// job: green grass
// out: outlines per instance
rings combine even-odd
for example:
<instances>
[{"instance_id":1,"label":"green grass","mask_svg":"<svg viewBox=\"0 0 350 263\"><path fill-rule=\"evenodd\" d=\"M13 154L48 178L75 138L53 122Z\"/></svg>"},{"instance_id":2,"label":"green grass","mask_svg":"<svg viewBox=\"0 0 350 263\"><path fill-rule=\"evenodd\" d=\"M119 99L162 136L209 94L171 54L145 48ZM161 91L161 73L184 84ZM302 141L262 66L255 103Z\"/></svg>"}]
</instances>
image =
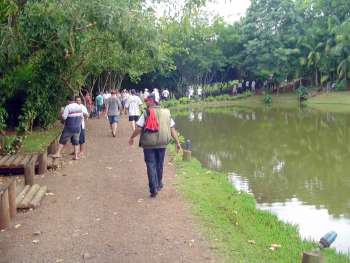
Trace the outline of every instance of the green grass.
<instances>
[{"instance_id":1,"label":"green grass","mask_svg":"<svg viewBox=\"0 0 350 263\"><path fill-rule=\"evenodd\" d=\"M334 112L339 113L350 113L350 92L334 92L330 93L324 93L320 95L310 98L305 102L306 105L312 108L322 111Z\"/></svg>"},{"instance_id":2,"label":"green grass","mask_svg":"<svg viewBox=\"0 0 350 263\"><path fill-rule=\"evenodd\" d=\"M178 154L174 159L176 166L176 177L175 184L177 188L184 197L190 204L191 210L201 223L202 230L207 236L215 248L219 255L223 257L226 262L272 263L277 262L301 262L301 252L314 249L318 245L309 241L302 241L298 233L297 227L292 225L281 222L276 216L268 212L256 209L256 204L254 198L250 195L245 193L237 192L229 182L226 175L218 172L208 170L202 167L200 163L196 160L186 162L182 162ZM337 254L333 249L326 249L324 252L325 262L343 263L350 262L348 256ZM269 249L272 244L277 244L282 246L274 251ZM249 240L254 240L255 244L248 243ZM170 150L174 156L174 151Z\"/></svg>"},{"instance_id":3,"label":"green grass","mask_svg":"<svg viewBox=\"0 0 350 263\"><path fill-rule=\"evenodd\" d=\"M49 146L50 143L60 134L61 130L61 128L51 128L53 129L46 130L34 131L30 134L25 135L24 138L22 146L20 149L20 152L28 153L29 152L38 152ZM16 135L11 135L7 136L8 140L12 140L14 139Z\"/></svg>"}]
</instances>

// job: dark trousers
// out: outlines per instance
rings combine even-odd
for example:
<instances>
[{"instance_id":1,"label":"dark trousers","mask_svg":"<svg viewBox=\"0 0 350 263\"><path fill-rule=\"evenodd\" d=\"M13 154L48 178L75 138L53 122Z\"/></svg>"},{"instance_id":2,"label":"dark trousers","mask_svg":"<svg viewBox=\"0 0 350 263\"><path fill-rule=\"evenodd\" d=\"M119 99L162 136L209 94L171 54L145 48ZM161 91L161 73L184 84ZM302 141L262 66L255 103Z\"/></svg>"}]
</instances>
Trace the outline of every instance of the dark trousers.
<instances>
[{"instance_id":1,"label":"dark trousers","mask_svg":"<svg viewBox=\"0 0 350 263\"><path fill-rule=\"evenodd\" d=\"M144 149L144 159L146 163L147 168L147 172L149 184L149 188L151 193L155 193L161 186L162 188L163 167L165 153L166 149L164 148L161 148L157 149Z\"/></svg>"}]
</instances>

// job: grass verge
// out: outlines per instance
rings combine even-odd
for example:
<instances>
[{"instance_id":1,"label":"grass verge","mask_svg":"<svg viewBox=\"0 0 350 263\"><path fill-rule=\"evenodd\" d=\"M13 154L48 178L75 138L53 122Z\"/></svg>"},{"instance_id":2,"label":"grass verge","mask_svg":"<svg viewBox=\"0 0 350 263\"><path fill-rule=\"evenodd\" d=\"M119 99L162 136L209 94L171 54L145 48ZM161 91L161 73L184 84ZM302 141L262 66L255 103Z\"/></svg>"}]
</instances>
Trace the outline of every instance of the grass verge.
<instances>
[{"instance_id":1,"label":"grass verge","mask_svg":"<svg viewBox=\"0 0 350 263\"><path fill-rule=\"evenodd\" d=\"M306 105L317 110L322 111L340 113L350 113L350 92L333 92L331 93L324 93L320 95L310 98L305 102Z\"/></svg>"},{"instance_id":2,"label":"grass verge","mask_svg":"<svg viewBox=\"0 0 350 263\"><path fill-rule=\"evenodd\" d=\"M301 253L317 247L317 244L300 238L297 227L292 225L281 222L276 216L268 212L256 209L256 204L254 199L251 195L236 191L229 182L227 176L224 174L206 169L201 166L200 162L194 159L189 162L183 162L170 146L170 152L174 159L176 167L176 178L175 183L176 187L189 203L193 214L199 218L204 232L226 262L254 262L258 263L291 262L301 262ZM350 263L349 257L337 253L332 249L327 249L323 251L324 258L324 262L337 263ZM277 244L280 248L272 249L273 244Z\"/></svg>"},{"instance_id":3,"label":"grass verge","mask_svg":"<svg viewBox=\"0 0 350 263\"><path fill-rule=\"evenodd\" d=\"M22 145L19 151L25 153L34 152L38 152L49 146L50 143L59 135L61 131L61 127L57 127L47 130L42 130L34 131L30 134L23 136L23 140ZM10 136L6 136L6 140L11 141L9 142L13 141L16 136L17 135L8 135Z\"/></svg>"}]
</instances>

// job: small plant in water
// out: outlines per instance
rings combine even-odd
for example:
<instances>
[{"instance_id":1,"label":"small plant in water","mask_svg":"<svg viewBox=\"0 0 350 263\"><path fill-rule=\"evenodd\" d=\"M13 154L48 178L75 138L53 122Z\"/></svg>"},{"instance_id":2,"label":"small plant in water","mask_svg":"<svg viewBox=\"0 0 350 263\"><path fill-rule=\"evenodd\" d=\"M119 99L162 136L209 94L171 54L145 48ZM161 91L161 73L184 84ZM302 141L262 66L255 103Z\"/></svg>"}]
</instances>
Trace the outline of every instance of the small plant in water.
<instances>
[{"instance_id":1,"label":"small plant in water","mask_svg":"<svg viewBox=\"0 0 350 263\"><path fill-rule=\"evenodd\" d=\"M307 100L308 92L307 88L304 86L302 85L296 90L299 101L303 101Z\"/></svg>"},{"instance_id":2,"label":"small plant in water","mask_svg":"<svg viewBox=\"0 0 350 263\"><path fill-rule=\"evenodd\" d=\"M263 101L264 103L269 105L270 104L272 103L272 96L266 93L264 93Z\"/></svg>"}]
</instances>

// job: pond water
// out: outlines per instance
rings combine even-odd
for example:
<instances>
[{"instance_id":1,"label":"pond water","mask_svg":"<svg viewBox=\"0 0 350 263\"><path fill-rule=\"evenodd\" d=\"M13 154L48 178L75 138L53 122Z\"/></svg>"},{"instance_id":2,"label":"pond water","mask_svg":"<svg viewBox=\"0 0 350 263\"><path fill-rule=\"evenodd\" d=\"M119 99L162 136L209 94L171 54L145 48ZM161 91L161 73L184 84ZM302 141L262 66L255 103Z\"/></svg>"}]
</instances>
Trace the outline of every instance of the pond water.
<instances>
[{"instance_id":1,"label":"pond water","mask_svg":"<svg viewBox=\"0 0 350 263\"><path fill-rule=\"evenodd\" d=\"M202 162L204 166L227 173L230 180L236 189L245 191L254 195L258 208L271 211L284 221L298 225L302 237L318 241L327 232L333 230L339 234L332 246L339 251L348 253L350 249L350 115L314 112L308 109L284 109L262 108L257 109L239 108L226 108L191 112L184 114L175 114L176 127L185 137L191 139L193 155Z\"/></svg>"}]
</instances>

